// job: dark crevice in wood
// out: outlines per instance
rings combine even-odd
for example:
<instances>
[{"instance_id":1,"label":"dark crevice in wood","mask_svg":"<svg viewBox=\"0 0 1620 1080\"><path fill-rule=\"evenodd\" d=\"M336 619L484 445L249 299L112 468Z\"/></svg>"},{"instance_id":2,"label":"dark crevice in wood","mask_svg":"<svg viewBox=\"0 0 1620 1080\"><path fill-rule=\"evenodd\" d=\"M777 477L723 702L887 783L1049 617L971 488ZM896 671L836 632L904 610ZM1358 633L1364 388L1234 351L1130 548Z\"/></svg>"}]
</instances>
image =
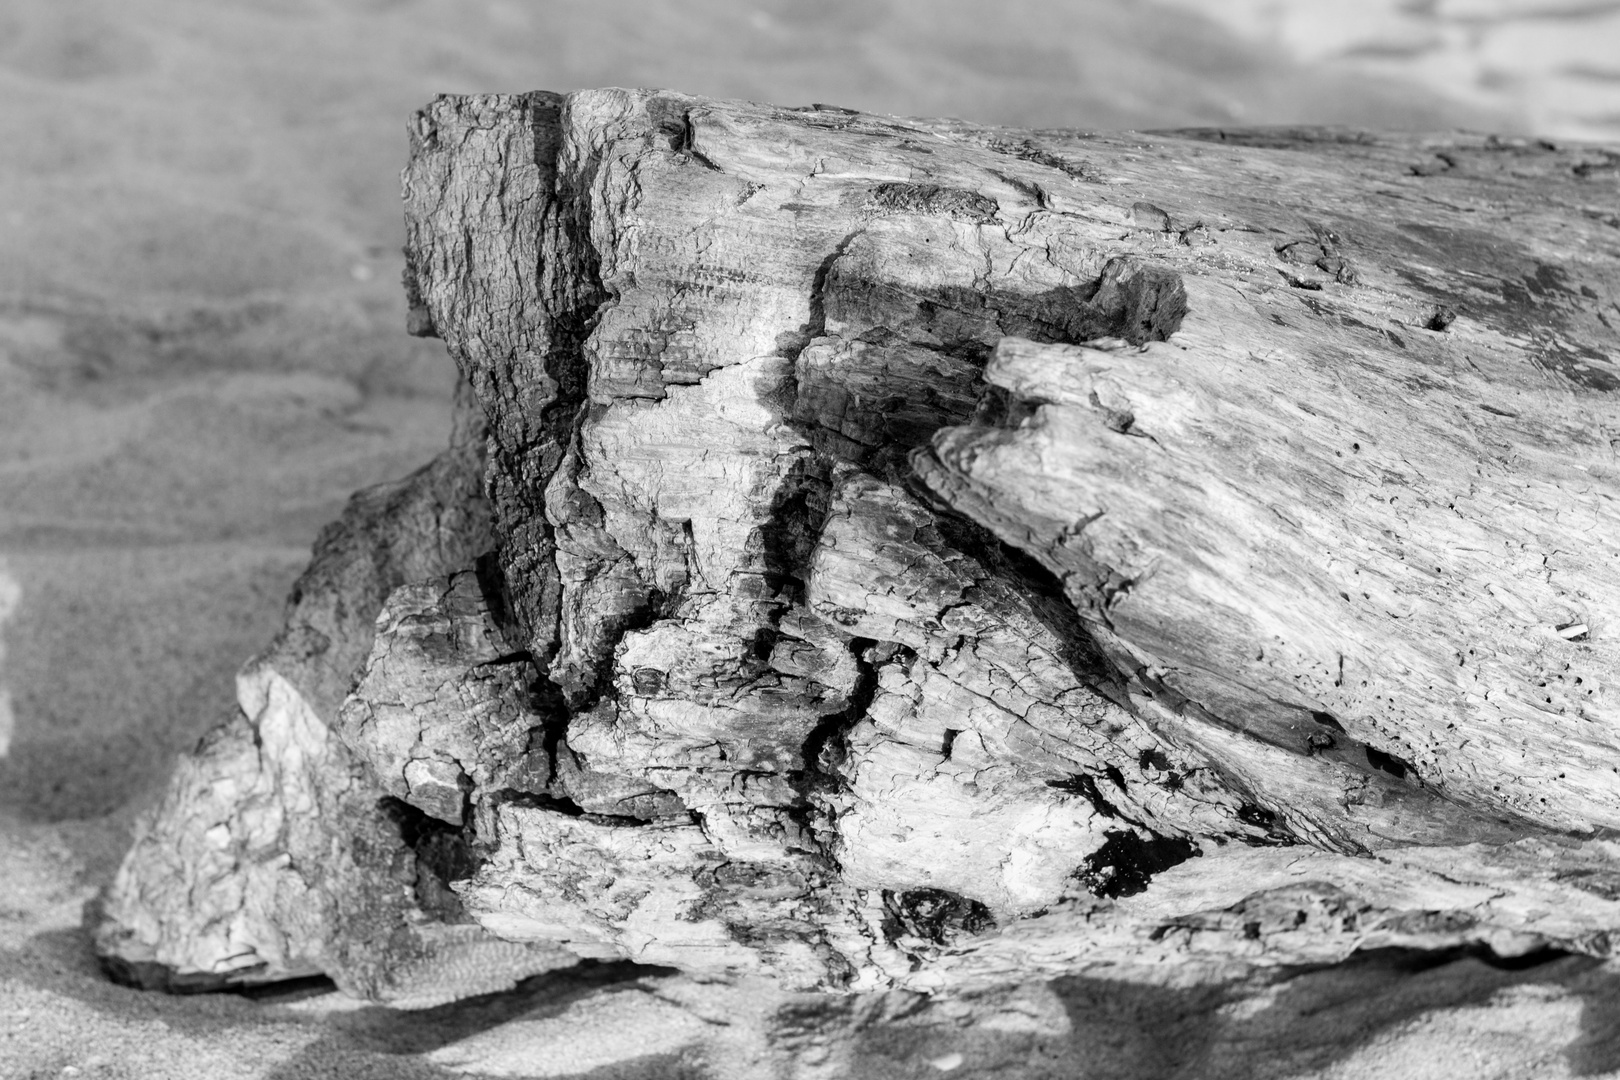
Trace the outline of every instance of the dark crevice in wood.
<instances>
[{"instance_id":1,"label":"dark crevice in wood","mask_svg":"<svg viewBox=\"0 0 1620 1080\"><path fill-rule=\"evenodd\" d=\"M1132 824L1140 824L1121 813L1119 809L1102 794L1095 779L1089 775L1076 773L1063 778L1046 781L1047 786L1085 798L1097 815L1104 818L1124 820Z\"/></svg>"},{"instance_id":2,"label":"dark crevice in wood","mask_svg":"<svg viewBox=\"0 0 1620 1080\"><path fill-rule=\"evenodd\" d=\"M678 818L666 817L647 817L629 814L611 814L588 810L563 789L537 793L507 789L491 794L492 803L498 805L515 805L557 814L595 824L618 828L654 825L667 826L677 823L696 824L700 819L699 815L690 811Z\"/></svg>"},{"instance_id":3,"label":"dark crevice in wood","mask_svg":"<svg viewBox=\"0 0 1620 1080\"><path fill-rule=\"evenodd\" d=\"M1364 748L1366 758L1369 765L1398 779L1404 779L1415 774L1409 763L1394 755L1380 750L1367 744Z\"/></svg>"},{"instance_id":4,"label":"dark crevice in wood","mask_svg":"<svg viewBox=\"0 0 1620 1080\"><path fill-rule=\"evenodd\" d=\"M1105 843L1084 861L1072 876L1093 895L1110 899L1136 895L1147 890L1154 876L1202 854L1195 843L1183 838L1167 837L1150 832L1145 839L1139 832L1130 830L1111 830L1106 833Z\"/></svg>"},{"instance_id":5,"label":"dark crevice in wood","mask_svg":"<svg viewBox=\"0 0 1620 1080\"><path fill-rule=\"evenodd\" d=\"M757 534L767 585L782 596L787 604L803 603L805 569L818 543L830 509L832 494L832 461L821 455L800 457L793 464L773 495L767 521L759 527Z\"/></svg>"},{"instance_id":6,"label":"dark crevice in wood","mask_svg":"<svg viewBox=\"0 0 1620 1080\"><path fill-rule=\"evenodd\" d=\"M415 868L413 890L418 906L425 914L447 923L471 922L450 883L471 878L483 862L470 814L464 815L468 824L459 827L439 820L398 798L384 797L378 801L378 808L395 826L405 847L414 854Z\"/></svg>"},{"instance_id":7,"label":"dark crevice in wood","mask_svg":"<svg viewBox=\"0 0 1620 1080\"><path fill-rule=\"evenodd\" d=\"M980 935L994 930L997 925L995 918L981 902L943 889L921 888L910 890L883 890L882 897L885 915L880 926L885 938L891 944L900 943L906 935L940 946L952 945L960 935Z\"/></svg>"},{"instance_id":8,"label":"dark crevice in wood","mask_svg":"<svg viewBox=\"0 0 1620 1080\"><path fill-rule=\"evenodd\" d=\"M1116 705L1130 709L1125 677L1105 656L1056 575L1025 552L1000 540L986 529L937 502L928 491L911 488L935 509L939 533L949 546L975 559L988 573L1012 586L1026 601L1035 615L1062 645L1062 657L1081 684Z\"/></svg>"},{"instance_id":9,"label":"dark crevice in wood","mask_svg":"<svg viewBox=\"0 0 1620 1080\"><path fill-rule=\"evenodd\" d=\"M916 658L910 649L865 638L853 638L847 647L857 662L858 677L844 709L823 717L811 730L802 747L803 771L793 778L802 795L807 797L818 791L841 789L845 785L838 772L848 755L847 736L851 728L866 716L876 696L878 687L877 667L886 660Z\"/></svg>"}]
</instances>

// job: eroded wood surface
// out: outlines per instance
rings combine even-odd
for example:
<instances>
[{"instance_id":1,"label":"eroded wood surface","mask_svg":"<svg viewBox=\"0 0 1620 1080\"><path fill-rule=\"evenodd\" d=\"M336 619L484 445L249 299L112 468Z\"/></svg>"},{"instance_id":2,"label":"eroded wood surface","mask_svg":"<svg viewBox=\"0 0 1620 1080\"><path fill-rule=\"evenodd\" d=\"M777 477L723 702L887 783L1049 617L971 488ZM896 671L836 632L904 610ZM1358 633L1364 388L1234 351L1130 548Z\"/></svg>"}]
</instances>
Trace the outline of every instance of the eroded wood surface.
<instances>
[{"instance_id":1,"label":"eroded wood surface","mask_svg":"<svg viewBox=\"0 0 1620 1080\"><path fill-rule=\"evenodd\" d=\"M710 101L647 90L439 99L418 118L406 187L413 331L443 337L486 418L493 557L467 550L353 606L381 616L346 702L311 684L303 700L367 787L437 823L403 842L444 888L414 916L578 956L621 956L703 972L772 975L791 987L938 989L1010 977L1157 964L1191 978L1259 963L1320 962L1376 945L1562 947L1606 955L1620 909L1612 830L1620 813L1615 704L1620 376L1613 363L1620 294L1620 196L1609 150L1472 138L1381 137L1313 130L1152 135L1025 132ZM138 847L116 889L104 945L183 970L220 971L224 958L153 950L152 939L218 915L138 887L156 862ZM155 829L197 830L196 797L177 787ZM427 541L402 517L400 544Z\"/></svg>"}]
</instances>

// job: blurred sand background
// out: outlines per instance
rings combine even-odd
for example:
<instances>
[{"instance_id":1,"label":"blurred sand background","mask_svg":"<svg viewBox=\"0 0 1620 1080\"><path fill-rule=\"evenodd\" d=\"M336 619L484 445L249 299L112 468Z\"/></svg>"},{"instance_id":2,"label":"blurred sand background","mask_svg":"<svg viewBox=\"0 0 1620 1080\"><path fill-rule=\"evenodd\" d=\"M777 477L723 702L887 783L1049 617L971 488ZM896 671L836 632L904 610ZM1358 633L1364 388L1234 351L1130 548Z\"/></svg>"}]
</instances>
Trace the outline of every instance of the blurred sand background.
<instances>
[{"instance_id":1,"label":"blurred sand background","mask_svg":"<svg viewBox=\"0 0 1620 1080\"><path fill-rule=\"evenodd\" d=\"M162 999L103 984L78 930L79 906L112 871L134 814L153 800L174 757L233 706L232 672L275 632L284 595L318 531L355 488L407 473L446 441L453 370L438 344L404 336L397 177L410 113L436 93L649 84L696 93L1021 125L1103 128L1310 122L1388 128L1470 128L1562 138L1620 139L1620 0L1001 0L827 0L813 2L463 0L0 0L0 681L0 1076L441 1076L472 1030L498 1029L523 1012L442 1015L438 1059L389 1023L325 995L295 1006L236 998ZM671 1065L704 1027L685 1006L648 1003L675 992L595 988L535 989L534 1008L559 995L596 1014L606 1057L509 1073L619 1075L706 1075Z\"/></svg>"}]
</instances>

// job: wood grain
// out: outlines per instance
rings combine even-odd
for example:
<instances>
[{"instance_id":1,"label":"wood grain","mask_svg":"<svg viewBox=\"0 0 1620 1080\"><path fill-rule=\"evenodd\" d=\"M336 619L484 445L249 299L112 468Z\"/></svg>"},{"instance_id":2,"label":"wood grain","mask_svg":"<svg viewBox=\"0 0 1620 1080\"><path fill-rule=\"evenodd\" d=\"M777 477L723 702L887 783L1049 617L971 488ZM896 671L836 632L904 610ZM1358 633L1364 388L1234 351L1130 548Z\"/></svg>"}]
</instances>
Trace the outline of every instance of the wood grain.
<instances>
[{"instance_id":1,"label":"wood grain","mask_svg":"<svg viewBox=\"0 0 1620 1080\"><path fill-rule=\"evenodd\" d=\"M493 557L443 566L361 606L383 618L347 701L314 709L377 793L411 808L466 857L439 862L444 909L509 942L826 989L958 989L1019 975L1147 967L1176 977L1341 958L1361 947L1480 945L1508 955L1547 945L1606 956L1620 913L1611 830L1620 824L1617 671L1620 225L1607 151L1468 136L1382 136L1319 129L1108 134L1037 132L608 90L438 99L417 118L405 184L412 332L442 337L485 418ZM179 902L157 911L125 891L109 926L183 926L198 916Z\"/></svg>"}]
</instances>

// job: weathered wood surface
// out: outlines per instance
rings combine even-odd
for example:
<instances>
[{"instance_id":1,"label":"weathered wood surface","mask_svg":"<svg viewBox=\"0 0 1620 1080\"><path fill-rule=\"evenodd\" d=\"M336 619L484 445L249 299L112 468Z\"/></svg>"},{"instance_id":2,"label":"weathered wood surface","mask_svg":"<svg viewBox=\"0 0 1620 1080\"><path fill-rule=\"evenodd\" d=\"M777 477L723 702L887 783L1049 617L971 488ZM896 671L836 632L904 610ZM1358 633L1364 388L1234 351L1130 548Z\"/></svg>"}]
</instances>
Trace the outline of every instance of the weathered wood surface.
<instances>
[{"instance_id":1,"label":"weathered wood surface","mask_svg":"<svg viewBox=\"0 0 1620 1080\"><path fill-rule=\"evenodd\" d=\"M1620 922L1620 713L1613 691L1620 592L1620 372L1613 363L1620 312L1620 154L1602 148L1302 131L1098 135L1005 130L693 99L649 90L439 99L419 116L405 179L412 331L441 335L483 408L494 558L400 515L390 544L441 546L387 577L393 593L328 574L311 583L355 619L381 613L346 702L313 675L289 676L321 737L356 809L307 827L347 837L377 798L413 820L399 849L418 869L409 918L533 947L516 965L615 954L709 973L770 974L791 987L928 989L1112 966L1213 974L1247 964L1332 960L1374 945L1556 947L1606 954ZM196 932L224 916L169 881L238 890L248 870L202 853L205 830L242 810L206 755L190 762L108 899L103 952L183 972L274 974L337 964L313 932L269 948L285 907L229 940ZM371 888L293 855L310 893ZM370 637L352 629L327 666L357 664ZM255 784L285 792L268 739Z\"/></svg>"},{"instance_id":2,"label":"weathered wood surface","mask_svg":"<svg viewBox=\"0 0 1620 1080\"><path fill-rule=\"evenodd\" d=\"M223 723L179 764L163 803L139 826L134 844L105 898L95 941L110 973L122 981L185 992L324 973L357 996L414 1008L507 988L518 980L577 959L557 948L513 945L472 926L443 882L463 846L406 803L384 799L390 789L369 774L336 721L356 670L371 649L373 617L391 594L408 593L406 583L444 575L473 561L490 543L488 507L479 488L484 430L478 411L462 400L451 448L405 480L361 491L317 542L312 563L292 589L285 629L265 652L246 663L237 678L241 713Z\"/></svg>"}]
</instances>

